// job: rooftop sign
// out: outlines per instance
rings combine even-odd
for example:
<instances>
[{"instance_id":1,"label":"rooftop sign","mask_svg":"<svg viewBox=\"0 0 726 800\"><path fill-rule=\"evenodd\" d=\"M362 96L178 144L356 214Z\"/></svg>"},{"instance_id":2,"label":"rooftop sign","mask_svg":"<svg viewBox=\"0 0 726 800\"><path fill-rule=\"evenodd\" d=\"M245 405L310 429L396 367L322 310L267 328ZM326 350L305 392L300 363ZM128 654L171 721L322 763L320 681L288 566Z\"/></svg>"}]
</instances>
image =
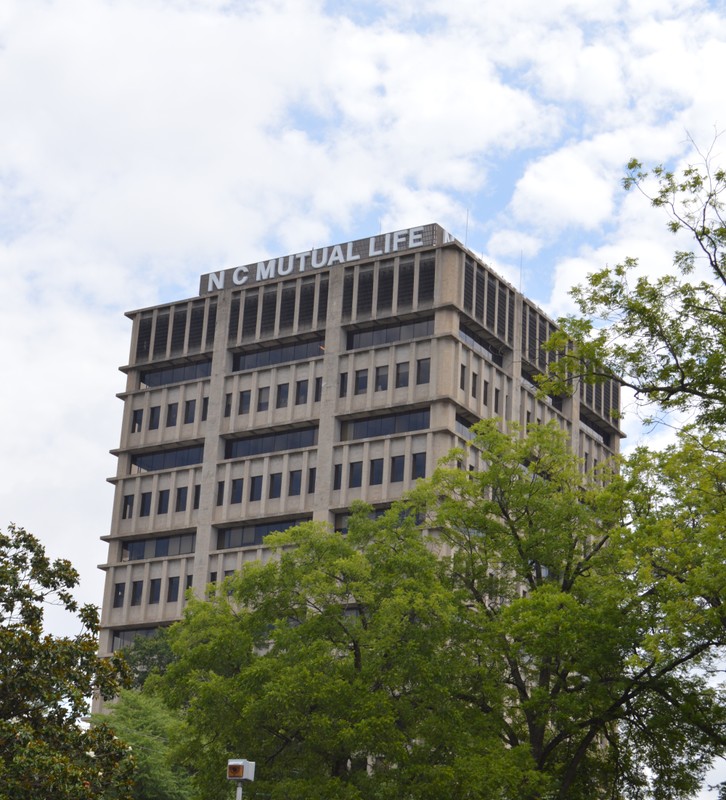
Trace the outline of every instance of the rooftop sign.
<instances>
[{"instance_id":1,"label":"rooftop sign","mask_svg":"<svg viewBox=\"0 0 726 800\"><path fill-rule=\"evenodd\" d=\"M235 267L202 275L200 283L200 294L249 285L366 259L393 255L405 251L454 241L454 237L436 224L429 224L320 248L242 266Z\"/></svg>"}]
</instances>

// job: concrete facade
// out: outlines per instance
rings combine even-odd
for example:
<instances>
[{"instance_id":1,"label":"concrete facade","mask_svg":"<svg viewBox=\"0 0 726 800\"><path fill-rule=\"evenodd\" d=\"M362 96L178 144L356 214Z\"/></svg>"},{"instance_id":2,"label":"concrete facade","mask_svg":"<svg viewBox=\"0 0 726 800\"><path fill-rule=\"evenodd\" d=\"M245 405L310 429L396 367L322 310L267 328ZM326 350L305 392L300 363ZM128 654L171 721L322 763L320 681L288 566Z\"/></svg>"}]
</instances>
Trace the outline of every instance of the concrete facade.
<instances>
[{"instance_id":1,"label":"concrete facade","mask_svg":"<svg viewBox=\"0 0 726 800\"><path fill-rule=\"evenodd\" d=\"M554 328L552 321L438 225L426 225L202 276L199 297L128 313L133 325L124 403L112 523L109 536L100 648L102 656L180 617L188 587L200 594L248 561L267 557L262 540L267 533L313 518L345 530L347 509L356 498L383 509L433 469L439 459L466 439L468 425L488 416L528 423L556 419L587 467L618 452L620 433L610 411L620 406L616 383L583 387L571 397L537 399L533 382L549 357L540 347Z\"/></svg>"}]
</instances>

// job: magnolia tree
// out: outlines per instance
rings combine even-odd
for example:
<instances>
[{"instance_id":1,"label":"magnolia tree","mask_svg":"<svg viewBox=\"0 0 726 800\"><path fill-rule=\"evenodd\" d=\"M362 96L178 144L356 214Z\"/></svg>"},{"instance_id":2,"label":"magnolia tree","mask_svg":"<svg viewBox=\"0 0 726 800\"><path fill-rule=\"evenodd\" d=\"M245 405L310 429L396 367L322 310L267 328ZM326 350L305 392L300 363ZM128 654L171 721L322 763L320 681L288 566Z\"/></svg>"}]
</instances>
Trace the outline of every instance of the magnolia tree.
<instances>
[{"instance_id":1,"label":"magnolia tree","mask_svg":"<svg viewBox=\"0 0 726 800\"><path fill-rule=\"evenodd\" d=\"M111 698L126 679L123 664L118 660L97 658L98 613L94 606L78 606L71 593L78 582L78 574L67 560L50 561L39 541L24 529L10 525L5 533L0 532L0 799L9 800L24 798L52 798L56 800L84 800L94 798L125 800L131 797L133 762L128 749L105 723L87 727L80 722L88 711L88 699L94 691ZM44 604L53 603L78 616L81 631L74 637L57 637L43 632Z\"/></svg>"}]
</instances>

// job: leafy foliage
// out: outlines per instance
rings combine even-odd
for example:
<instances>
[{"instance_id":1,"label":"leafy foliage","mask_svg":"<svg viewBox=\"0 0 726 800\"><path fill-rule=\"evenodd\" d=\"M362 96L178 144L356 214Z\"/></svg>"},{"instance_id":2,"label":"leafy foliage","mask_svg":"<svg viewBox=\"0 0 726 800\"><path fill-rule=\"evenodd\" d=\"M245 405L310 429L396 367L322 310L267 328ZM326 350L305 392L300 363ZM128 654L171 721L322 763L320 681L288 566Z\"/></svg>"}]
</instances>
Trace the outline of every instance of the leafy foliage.
<instances>
[{"instance_id":1,"label":"leafy foliage","mask_svg":"<svg viewBox=\"0 0 726 800\"><path fill-rule=\"evenodd\" d=\"M129 799L133 764L128 751L104 723L87 729L79 721L88 712L87 697L96 691L109 698L117 692L125 677L123 663L115 659L101 660L97 655L98 610L91 606L79 607L71 594L79 579L70 562L61 559L51 562L38 540L25 530L10 524L6 533L0 532L0 798L10 800L43 797L74 800L89 798ZM43 633L43 604L54 601L80 618L81 631L76 637L56 637Z\"/></svg>"},{"instance_id":2,"label":"leafy foliage","mask_svg":"<svg viewBox=\"0 0 726 800\"><path fill-rule=\"evenodd\" d=\"M141 690L149 676L163 674L173 659L173 654L168 641L168 629L160 626L152 636L137 636L129 647L123 648L122 655L132 675L131 686Z\"/></svg>"},{"instance_id":3,"label":"leafy foliage","mask_svg":"<svg viewBox=\"0 0 726 800\"><path fill-rule=\"evenodd\" d=\"M656 279L636 275L639 262L631 257L613 268L607 267L589 276L588 283L571 291L586 318L569 317L560 321L561 328L548 345L562 355L547 383L548 391L564 391L576 376L592 381L612 377L635 390L637 396L664 409L693 410L696 422L709 426L726 424L726 221L722 196L726 188L726 171L711 168L707 161L701 166L689 166L680 176L657 166L650 176L635 159L629 163L624 187L642 190L653 206L667 211L669 231L690 233L694 247L675 253L672 272ZM651 196L646 188L654 178L658 186Z\"/></svg>"},{"instance_id":4,"label":"leafy foliage","mask_svg":"<svg viewBox=\"0 0 726 800\"><path fill-rule=\"evenodd\" d=\"M113 703L106 719L119 737L131 747L135 763L135 784L133 796L136 800L187 800L193 796L189 773L174 761L172 754L172 740L180 726L180 719L155 696L148 693L126 690ZM97 718L95 722L103 721Z\"/></svg>"},{"instance_id":5,"label":"leafy foliage","mask_svg":"<svg viewBox=\"0 0 726 800\"><path fill-rule=\"evenodd\" d=\"M551 425L502 433L494 422L482 422L471 447L487 454L487 465L475 472L442 465L404 504L373 520L365 506L355 507L346 537L310 523L269 538L279 558L247 567L210 600L190 602L184 621L170 630L170 642L176 658L162 677L148 681L185 717L179 756L197 767L200 795L223 797L225 759L242 755L258 763L258 780L244 791L251 796L426 800L436 798L562 800L633 797L682 798L691 796L726 737L726 717L720 691L708 682L724 643L724 553L718 532L723 521L720 462L694 463L692 492L680 481L690 462L681 448L660 456L640 452L621 474L583 475L563 433ZM436 529L436 539L426 543L420 528ZM653 494L653 480L671 474Z\"/></svg>"}]
</instances>

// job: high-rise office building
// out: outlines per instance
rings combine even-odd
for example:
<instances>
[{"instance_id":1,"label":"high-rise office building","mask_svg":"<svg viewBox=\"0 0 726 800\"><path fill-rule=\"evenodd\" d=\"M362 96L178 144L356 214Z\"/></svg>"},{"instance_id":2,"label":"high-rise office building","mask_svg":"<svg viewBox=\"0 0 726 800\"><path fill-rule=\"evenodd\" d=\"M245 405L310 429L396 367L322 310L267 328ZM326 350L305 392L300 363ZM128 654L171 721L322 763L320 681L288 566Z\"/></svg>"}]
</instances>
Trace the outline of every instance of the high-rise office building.
<instances>
[{"instance_id":1,"label":"high-rise office building","mask_svg":"<svg viewBox=\"0 0 726 800\"><path fill-rule=\"evenodd\" d=\"M620 434L610 410L619 406L617 384L584 385L572 397L539 399L533 382L551 357L540 348L554 328L551 320L438 225L430 224L203 275L197 297L128 313L133 323L123 417L107 563L100 648L104 655L180 617L187 588L202 592L251 560L265 558L264 535L313 518L345 530L347 509L356 498L383 509L433 470L439 458L467 439L470 424L490 416L520 423L558 421L587 467L618 452Z\"/></svg>"}]
</instances>

